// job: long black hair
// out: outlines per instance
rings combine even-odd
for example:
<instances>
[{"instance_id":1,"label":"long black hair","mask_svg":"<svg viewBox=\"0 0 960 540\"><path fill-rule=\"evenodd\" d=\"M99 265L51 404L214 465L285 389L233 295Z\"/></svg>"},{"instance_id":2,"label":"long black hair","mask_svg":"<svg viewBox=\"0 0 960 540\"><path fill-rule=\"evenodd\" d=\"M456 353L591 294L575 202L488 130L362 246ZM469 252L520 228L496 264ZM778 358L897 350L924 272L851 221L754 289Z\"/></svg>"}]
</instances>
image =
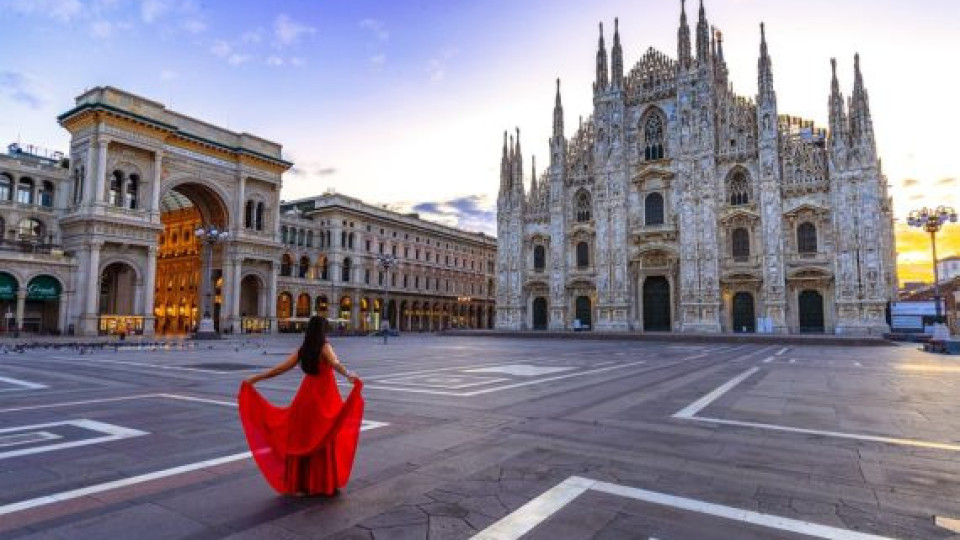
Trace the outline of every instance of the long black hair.
<instances>
[{"instance_id":1,"label":"long black hair","mask_svg":"<svg viewBox=\"0 0 960 540\"><path fill-rule=\"evenodd\" d=\"M327 341L326 337L327 319L319 316L312 316L309 320L304 337L303 342L298 351L298 361L302 370L306 373L313 375L318 372L322 348Z\"/></svg>"}]
</instances>

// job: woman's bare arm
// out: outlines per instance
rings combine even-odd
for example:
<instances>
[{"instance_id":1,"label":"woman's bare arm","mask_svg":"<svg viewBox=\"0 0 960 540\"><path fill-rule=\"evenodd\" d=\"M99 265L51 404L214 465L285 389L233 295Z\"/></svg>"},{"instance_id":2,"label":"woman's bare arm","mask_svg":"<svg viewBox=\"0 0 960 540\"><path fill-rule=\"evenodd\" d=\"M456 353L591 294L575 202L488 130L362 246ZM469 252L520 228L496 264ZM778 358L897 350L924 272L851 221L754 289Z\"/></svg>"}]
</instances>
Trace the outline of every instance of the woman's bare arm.
<instances>
[{"instance_id":1,"label":"woman's bare arm","mask_svg":"<svg viewBox=\"0 0 960 540\"><path fill-rule=\"evenodd\" d=\"M251 384L255 384L258 381L275 377L288 371L298 364L298 351L294 351L289 357L269 370L252 376L245 380Z\"/></svg>"},{"instance_id":2,"label":"woman's bare arm","mask_svg":"<svg viewBox=\"0 0 960 540\"><path fill-rule=\"evenodd\" d=\"M347 369L339 360L332 346L327 342L323 347L322 354L324 361L331 365L333 369L352 382L359 378L356 373L350 372Z\"/></svg>"}]
</instances>

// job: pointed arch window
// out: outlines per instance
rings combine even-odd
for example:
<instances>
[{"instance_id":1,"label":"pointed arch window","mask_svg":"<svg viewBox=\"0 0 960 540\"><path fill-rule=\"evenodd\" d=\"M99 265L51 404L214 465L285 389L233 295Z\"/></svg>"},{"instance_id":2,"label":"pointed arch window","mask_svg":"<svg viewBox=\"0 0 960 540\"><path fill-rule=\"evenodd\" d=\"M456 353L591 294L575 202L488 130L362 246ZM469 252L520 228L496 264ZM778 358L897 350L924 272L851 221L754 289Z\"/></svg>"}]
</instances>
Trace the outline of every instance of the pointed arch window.
<instances>
[{"instance_id":1,"label":"pointed arch window","mask_svg":"<svg viewBox=\"0 0 960 540\"><path fill-rule=\"evenodd\" d=\"M586 190L580 190L576 196L574 205L576 221L582 223L589 222L592 218L592 203L590 195Z\"/></svg>"},{"instance_id":2,"label":"pointed arch window","mask_svg":"<svg viewBox=\"0 0 960 540\"><path fill-rule=\"evenodd\" d=\"M748 231L744 228L737 228L732 231L732 255L735 260L740 261L746 260L750 255L750 240Z\"/></svg>"},{"instance_id":3,"label":"pointed arch window","mask_svg":"<svg viewBox=\"0 0 960 540\"><path fill-rule=\"evenodd\" d=\"M649 193L645 199L644 209L645 225L649 226L656 225L660 225L664 224L664 198L659 192Z\"/></svg>"},{"instance_id":4,"label":"pointed arch window","mask_svg":"<svg viewBox=\"0 0 960 540\"><path fill-rule=\"evenodd\" d=\"M797 247L799 253L816 253L818 248L817 243L817 235L816 226L810 222L802 222L797 229Z\"/></svg>"},{"instance_id":5,"label":"pointed arch window","mask_svg":"<svg viewBox=\"0 0 960 540\"><path fill-rule=\"evenodd\" d=\"M644 157L645 161L650 161L663 159L665 155L664 148L664 124L663 117L658 113L653 113L646 120L643 127L644 143Z\"/></svg>"},{"instance_id":6,"label":"pointed arch window","mask_svg":"<svg viewBox=\"0 0 960 540\"><path fill-rule=\"evenodd\" d=\"M538 272L542 272L545 268L546 256L545 247L541 245L534 246L533 254L534 270Z\"/></svg>"},{"instance_id":7,"label":"pointed arch window","mask_svg":"<svg viewBox=\"0 0 960 540\"><path fill-rule=\"evenodd\" d=\"M589 257L589 245L585 242L579 242L576 246L576 260L577 268L582 269L588 268L590 264Z\"/></svg>"},{"instance_id":8,"label":"pointed arch window","mask_svg":"<svg viewBox=\"0 0 960 540\"><path fill-rule=\"evenodd\" d=\"M731 206L739 206L749 204L750 197L749 194L749 185L746 174L741 171L736 171L731 177L728 184L728 190L729 202Z\"/></svg>"}]
</instances>

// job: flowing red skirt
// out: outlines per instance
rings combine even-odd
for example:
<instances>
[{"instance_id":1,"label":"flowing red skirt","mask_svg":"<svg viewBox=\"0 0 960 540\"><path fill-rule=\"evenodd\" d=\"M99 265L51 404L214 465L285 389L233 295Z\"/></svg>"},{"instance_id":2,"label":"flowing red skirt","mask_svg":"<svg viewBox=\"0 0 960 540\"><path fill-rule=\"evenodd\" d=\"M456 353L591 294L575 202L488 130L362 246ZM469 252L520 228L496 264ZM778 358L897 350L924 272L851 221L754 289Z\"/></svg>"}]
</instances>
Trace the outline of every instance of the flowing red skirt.
<instances>
[{"instance_id":1,"label":"flowing red skirt","mask_svg":"<svg viewBox=\"0 0 960 540\"><path fill-rule=\"evenodd\" d=\"M317 375L305 375L296 396L288 407L277 407L270 403L250 383L242 382L238 398L240 418L253 456L266 480L277 491L284 494L304 493L330 495L348 482L356 452L364 405L361 393L362 384L358 379L345 402L341 397L335 382L332 367L323 363Z\"/></svg>"}]
</instances>

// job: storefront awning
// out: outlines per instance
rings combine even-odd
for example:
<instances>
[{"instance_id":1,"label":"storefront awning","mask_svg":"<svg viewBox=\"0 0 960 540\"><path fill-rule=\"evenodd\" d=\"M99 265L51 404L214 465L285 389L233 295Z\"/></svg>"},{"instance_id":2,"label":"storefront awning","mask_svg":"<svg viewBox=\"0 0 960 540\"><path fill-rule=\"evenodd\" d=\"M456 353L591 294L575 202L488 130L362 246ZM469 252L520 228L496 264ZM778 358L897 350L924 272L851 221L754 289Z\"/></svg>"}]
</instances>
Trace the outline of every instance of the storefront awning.
<instances>
[{"instance_id":1,"label":"storefront awning","mask_svg":"<svg viewBox=\"0 0 960 540\"><path fill-rule=\"evenodd\" d=\"M0 272L0 300L15 300L18 289L17 281L10 273Z\"/></svg>"},{"instance_id":2,"label":"storefront awning","mask_svg":"<svg viewBox=\"0 0 960 540\"><path fill-rule=\"evenodd\" d=\"M61 287L59 282L54 277L43 275L32 279L29 284L27 290L27 300L46 301L59 299L61 292Z\"/></svg>"}]
</instances>

